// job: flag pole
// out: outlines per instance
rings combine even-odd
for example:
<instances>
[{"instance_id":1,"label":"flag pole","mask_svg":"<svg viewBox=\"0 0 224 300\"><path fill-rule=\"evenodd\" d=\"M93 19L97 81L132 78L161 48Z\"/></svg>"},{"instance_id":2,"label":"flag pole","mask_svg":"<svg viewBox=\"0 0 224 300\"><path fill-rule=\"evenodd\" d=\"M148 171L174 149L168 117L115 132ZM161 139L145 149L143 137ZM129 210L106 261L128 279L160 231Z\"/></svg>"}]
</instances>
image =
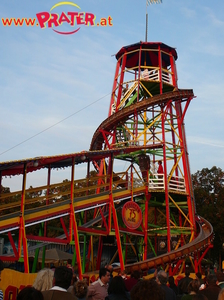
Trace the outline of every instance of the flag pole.
<instances>
[{"instance_id":1,"label":"flag pole","mask_svg":"<svg viewBox=\"0 0 224 300\"><path fill-rule=\"evenodd\" d=\"M148 17L147 8L148 4L147 6L147 0L146 2L146 27L145 40L147 43L148 29Z\"/></svg>"},{"instance_id":2,"label":"flag pole","mask_svg":"<svg viewBox=\"0 0 224 300\"><path fill-rule=\"evenodd\" d=\"M150 3L151 6L151 4L162 3L162 0L146 0L146 29L145 36L145 40L147 43L148 31L148 16L147 7Z\"/></svg>"}]
</instances>

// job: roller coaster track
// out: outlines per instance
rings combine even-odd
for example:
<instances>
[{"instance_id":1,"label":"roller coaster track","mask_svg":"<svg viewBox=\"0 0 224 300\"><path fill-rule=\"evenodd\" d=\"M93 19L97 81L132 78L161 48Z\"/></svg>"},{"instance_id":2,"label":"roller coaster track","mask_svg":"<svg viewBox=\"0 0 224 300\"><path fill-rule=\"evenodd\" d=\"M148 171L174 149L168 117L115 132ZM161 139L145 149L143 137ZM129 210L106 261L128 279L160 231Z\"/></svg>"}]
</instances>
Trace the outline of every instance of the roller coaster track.
<instances>
[{"instance_id":1,"label":"roller coaster track","mask_svg":"<svg viewBox=\"0 0 224 300\"><path fill-rule=\"evenodd\" d=\"M145 98L141 101L129 106L122 109L113 114L101 123L97 130L95 132L91 141L90 150L101 150L104 139L101 131L109 132L113 128L119 124L124 122L132 115L136 112L140 113L149 107L166 103L172 99L173 102L178 101L185 101L190 98L194 98L194 94L192 89L184 90L179 90L158 95L151 98Z\"/></svg>"},{"instance_id":2,"label":"roller coaster track","mask_svg":"<svg viewBox=\"0 0 224 300\"><path fill-rule=\"evenodd\" d=\"M177 262L178 260L183 259L191 255L201 252L206 248L208 249L212 246L212 242L214 238L213 228L211 224L206 220L201 218L203 223L202 225L198 223L199 233L197 237L191 242L169 253L165 253L165 254L142 261L133 264L129 264L125 265L125 269L128 273L132 273L133 271L138 270L142 271L151 269L160 266L164 266L168 264ZM117 272L121 269L118 268L113 269Z\"/></svg>"},{"instance_id":3,"label":"roller coaster track","mask_svg":"<svg viewBox=\"0 0 224 300\"><path fill-rule=\"evenodd\" d=\"M132 105L124 108L116 112L103 121L95 132L91 141L90 150L99 150L103 148L104 138L102 132L104 131L108 135L111 130L115 129L118 124L121 124L128 120L133 114L137 112L138 114L152 106L161 105L166 103L172 99L172 102L180 101L181 102L194 98L193 90L178 90L169 92L154 96L150 98L144 98L143 100ZM135 270L147 270L151 268L155 268L162 265L163 266L184 258L192 254L196 254L212 247L212 242L214 238L213 233L213 228L211 224L207 221L203 219L203 227L198 222L199 231L198 235L193 241L178 248L178 249L162 255L132 264L125 265L125 270L129 273ZM115 271L119 271L119 268L115 268ZM154 145L155 149L158 146Z\"/></svg>"}]
</instances>

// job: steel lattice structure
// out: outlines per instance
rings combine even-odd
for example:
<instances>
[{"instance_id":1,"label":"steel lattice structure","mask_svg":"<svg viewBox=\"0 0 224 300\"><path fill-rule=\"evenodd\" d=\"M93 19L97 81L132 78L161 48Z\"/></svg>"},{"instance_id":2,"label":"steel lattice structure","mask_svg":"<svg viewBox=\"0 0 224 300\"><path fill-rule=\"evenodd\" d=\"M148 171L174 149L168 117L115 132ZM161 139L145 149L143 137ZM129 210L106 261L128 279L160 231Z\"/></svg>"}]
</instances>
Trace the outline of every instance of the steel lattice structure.
<instances>
[{"instance_id":1,"label":"steel lattice structure","mask_svg":"<svg viewBox=\"0 0 224 300\"><path fill-rule=\"evenodd\" d=\"M213 233L212 226L204 219L203 224L197 224L193 192L184 123L185 114L194 95L192 90L182 90L178 88L176 65L177 54L175 49L162 43L140 42L120 49L116 56L117 61L110 102L108 117L99 125L92 138L89 151L49 157L42 157L12 162L0 163L0 177L20 174L22 178L22 190L14 193L0 193L0 234L7 234L13 250L13 255L0 257L5 261L24 261L25 272L29 272L29 248L26 241L34 241L38 243L33 248L35 252L33 271L36 269L40 247L44 249L48 243L70 245L74 247L73 265L76 265L80 278L88 271L98 270L104 262L105 247L115 247L117 251L111 255L110 261L119 260L121 269L125 268L130 272L134 269L146 269L161 265L173 275L183 269L186 255L190 257L192 264L197 271L204 256L212 245ZM137 204L141 211L142 219L139 226L133 229L128 227L122 215L122 209L128 202ZM26 179L29 173L47 168L47 185L30 189L26 189ZM52 172L63 167L70 168L70 178L61 183L51 182ZM54 219L59 219L63 232L61 236L51 236L50 225ZM86 163L86 176L82 179L76 179L76 167ZM39 234L28 231L36 225L40 226ZM158 161L162 162L164 172L158 172ZM129 264L130 259L134 259L137 263ZM176 264L175 268L171 267L172 262ZM97 244L97 252L93 248ZM15 238L11 235L16 232Z\"/></svg>"}]
</instances>

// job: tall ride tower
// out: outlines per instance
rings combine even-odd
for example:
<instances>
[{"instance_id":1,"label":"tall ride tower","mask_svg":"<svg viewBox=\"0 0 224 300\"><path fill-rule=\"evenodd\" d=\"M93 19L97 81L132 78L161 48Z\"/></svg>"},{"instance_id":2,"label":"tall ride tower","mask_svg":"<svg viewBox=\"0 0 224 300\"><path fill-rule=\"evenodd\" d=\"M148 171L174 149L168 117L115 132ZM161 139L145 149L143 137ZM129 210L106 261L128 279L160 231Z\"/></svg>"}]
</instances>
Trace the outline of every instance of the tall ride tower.
<instances>
[{"instance_id":1,"label":"tall ride tower","mask_svg":"<svg viewBox=\"0 0 224 300\"><path fill-rule=\"evenodd\" d=\"M140 42L135 44L123 47L116 54L117 61L109 109L108 119L99 126L93 137L90 150L121 148L121 154L118 158L130 164L133 169L140 171L141 177L133 179L133 171L131 179L134 185L142 180L146 185L145 199L142 209L145 235L142 243L142 260L147 259L150 251L157 255L165 251L170 252L192 241L195 237L196 230L195 219L195 207L185 132L184 119L188 107L194 95L192 90L184 90L178 89L178 80L176 67L177 53L175 49L160 42ZM122 154L122 147L136 147L136 151L129 154ZM110 168L111 161L109 161L106 168L98 165L101 174L106 173Z\"/></svg>"}]
</instances>

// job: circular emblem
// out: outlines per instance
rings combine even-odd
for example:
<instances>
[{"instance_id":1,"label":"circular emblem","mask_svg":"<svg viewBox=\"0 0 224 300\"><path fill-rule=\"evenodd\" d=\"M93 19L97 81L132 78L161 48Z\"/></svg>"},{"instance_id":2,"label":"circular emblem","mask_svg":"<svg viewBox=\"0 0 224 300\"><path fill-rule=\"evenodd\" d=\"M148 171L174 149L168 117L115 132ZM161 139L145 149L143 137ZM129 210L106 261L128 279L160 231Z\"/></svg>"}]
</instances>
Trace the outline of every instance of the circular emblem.
<instances>
[{"instance_id":1,"label":"circular emblem","mask_svg":"<svg viewBox=\"0 0 224 300\"><path fill-rule=\"evenodd\" d=\"M173 240L175 241L172 241L172 245L173 249L175 249L177 245L177 241Z\"/></svg>"},{"instance_id":2,"label":"circular emblem","mask_svg":"<svg viewBox=\"0 0 224 300\"><path fill-rule=\"evenodd\" d=\"M163 249L166 247L166 243L163 241L161 241L160 244L160 248Z\"/></svg>"},{"instance_id":3,"label":"circular emblem","mask_svg":"<svg viewBox=\"0 0 224 300\"><path fill-rule=\"evenodd\" d=\"M126 202L122 209L122 218L125 225L130 229L137 229L140 225L142 221L142 213L140 208L138 204L132 201L128 201L130 202Z\"/></svg>"}]
</instances>

